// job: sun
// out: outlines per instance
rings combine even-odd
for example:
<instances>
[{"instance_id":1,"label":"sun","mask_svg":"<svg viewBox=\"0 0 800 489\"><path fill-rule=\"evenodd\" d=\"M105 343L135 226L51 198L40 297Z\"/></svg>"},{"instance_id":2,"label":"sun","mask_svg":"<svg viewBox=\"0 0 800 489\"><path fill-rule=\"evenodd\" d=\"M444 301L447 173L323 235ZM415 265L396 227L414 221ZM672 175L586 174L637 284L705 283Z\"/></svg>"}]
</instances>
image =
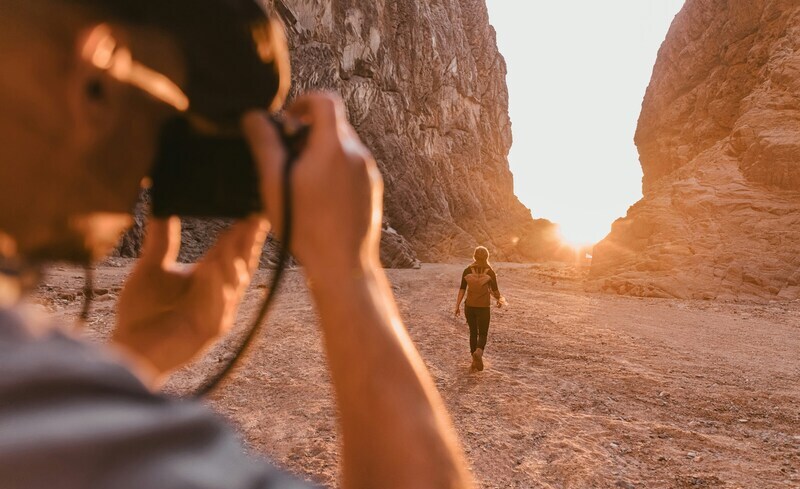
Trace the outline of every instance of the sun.
<instances>
[{"instance_id":1,"label":"sun","mask_svg":"<svg viewBox=\"0 0 800 489\"><path fill-rule=\"evenodd\" d=\"M560 224L558 230L559 239L565 244L576 249L581 249L590 248L605 237L609 231L607 223L601 223L593 221L586 221L582 222L568 222Z\"/></svg>"}]
</instances>

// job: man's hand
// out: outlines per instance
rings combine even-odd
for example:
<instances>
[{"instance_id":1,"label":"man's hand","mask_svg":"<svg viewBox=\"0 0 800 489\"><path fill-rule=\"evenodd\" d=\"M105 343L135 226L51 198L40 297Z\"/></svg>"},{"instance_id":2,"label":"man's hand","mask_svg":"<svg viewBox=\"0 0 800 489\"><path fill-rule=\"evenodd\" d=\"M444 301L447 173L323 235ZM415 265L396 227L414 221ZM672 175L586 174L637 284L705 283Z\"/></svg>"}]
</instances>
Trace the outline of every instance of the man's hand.
<instances>
[{"instance_id":1,"label":"man's hand","mask_svg":"<svg viewBox=\"0 0 800 489\"><path fill-rule=\"evenodd\" d=\"M332 95L314 94L302 96L289 108L289 116L310 127L305 149L294 166L292 178L293 230L290 249L304 267L319 314L330 373L337 401L342 438L342 487L346 489L380 487L388 489L437 487L459 489L473 486L449 418L434 385L401 320L387 280L380 265L378 251L382 214L383 183L375 163L346 120L341 100ZM243 128L259 166L267 213L280 238L282 231L282 156L277 133L262 112L251 112L243 119Z\"/></svg>"},{"instance_id":2,"label":"man's hand","mask_svg":"<svg viewBox=\"0 0 800 489\"><path fill-rule=\"evenodd\" d=\"M141 256L121 293L117 308L117 325L113 335L114 341L143 361L160 376L187 363L206 346L231 327L240 300L249 283L262 249L268 226L264 218L252 217L236 223L222 234L213 248L193 267L180 265L176 261L180 245L180 221L176 218L150 220Z\"/></svg>"},{"instance_id":3,"label":"man's hand","mask_svg":"<svg viewBox=\"0 0 800 489\"><path fill-rule=\"evenodd\" d=\"M292 178L293 202L293 220L292 253L304 266L307 273L313 282L336 280L342 273L357 274L374 267L380 267L378 250L382 215L383 182L375 162L346 119L342 102L338 97L325 94L309 94L298 98L288 109L289 117L310 127L305 149L294 166ZM285 160L277 133L262 112L251 112L243 119L243 129L256 158L260 163L262 194L266 196L267 214L279 237L282 232L282 173Z\"/></svg>"},{"instance_id":4,"label":"man's hand","mask_svg":"<svg viewBox=\"0 0 800 489\"><path fill-rule=\"evenodd\" d=\"M459 317L461 312L460 310L460 306L457 305L455 309L454 314L455 317Z\"/></svg>"}]
</instances>

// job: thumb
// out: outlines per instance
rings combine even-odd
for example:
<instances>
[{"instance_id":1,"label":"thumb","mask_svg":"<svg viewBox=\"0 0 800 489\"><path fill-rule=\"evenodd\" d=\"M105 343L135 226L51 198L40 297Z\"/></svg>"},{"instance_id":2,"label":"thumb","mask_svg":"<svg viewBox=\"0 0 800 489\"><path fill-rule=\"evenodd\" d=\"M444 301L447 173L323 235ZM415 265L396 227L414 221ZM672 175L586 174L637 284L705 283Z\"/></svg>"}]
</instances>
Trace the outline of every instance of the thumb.
<instances>
[{"instance_id":1,"label":"thumb","mask_svg":"<svg viewBox=\"0 0 800 489\"><path fill-rule=\"evenodd\" d=\"M140 262L149 264L160 265L166 267L175 263L177 259L180 247L181 238L180 233L180 222L179 218L174 216L167 219L151 217L147 224Z\"/></svg>"},{"instance_id":2,"label":"thumb","mask_svg":"<svg viewBox=\"0 0 800 489\"><path fill-rule=\"evenodd\" d=\"M260 179L260 189L265 210L275 232L279 234L282 230L282 195L281 178L287 155L278 131L265 112L261 111L250 111L242 117L242 129L251 149Z\"/></svg>"}]
</instances>

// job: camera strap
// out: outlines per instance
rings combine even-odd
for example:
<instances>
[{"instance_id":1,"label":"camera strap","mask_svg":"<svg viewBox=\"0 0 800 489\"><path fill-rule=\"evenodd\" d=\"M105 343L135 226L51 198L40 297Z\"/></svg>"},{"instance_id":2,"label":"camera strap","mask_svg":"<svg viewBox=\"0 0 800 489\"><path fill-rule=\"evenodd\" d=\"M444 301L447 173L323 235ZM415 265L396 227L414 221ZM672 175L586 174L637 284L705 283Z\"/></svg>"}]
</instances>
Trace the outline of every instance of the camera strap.
<instances>
[{"instance_id":1,"label":"camera strap","mask_svg":"<svg viewBox=\"0 0 800 489\"><path fill-rule=\"evenodd\" d=\"M205 396L219 386L221 382L235 367L240 359L245 357L254 339L261 330L268 311L274 299L288 263L292 229L292 192L291 181L292 171L302 148L302 140L305 136L306 128L301 128L298 134L287 134L282 123L274 121L282 139L287 152L287 157L282 176L283 202L283 232L280 242L278 259L276 267L264 299L258 313L234 354L227 362L224 367L210 377L193 392L192 397L199 398Z\"/></svg>"},{"instance_id":2,"label":"camera strap","mask_svg":"<svg viewBox=\"0 0 800 489\"><path fill-rule=\"evenodd\" d=\"M84 271L83 302L81 312L79 317L80 325L85 325L88 323L91 304L94 297L94 270L89 266L85 266Z\"/></svg>"}]
</instances>

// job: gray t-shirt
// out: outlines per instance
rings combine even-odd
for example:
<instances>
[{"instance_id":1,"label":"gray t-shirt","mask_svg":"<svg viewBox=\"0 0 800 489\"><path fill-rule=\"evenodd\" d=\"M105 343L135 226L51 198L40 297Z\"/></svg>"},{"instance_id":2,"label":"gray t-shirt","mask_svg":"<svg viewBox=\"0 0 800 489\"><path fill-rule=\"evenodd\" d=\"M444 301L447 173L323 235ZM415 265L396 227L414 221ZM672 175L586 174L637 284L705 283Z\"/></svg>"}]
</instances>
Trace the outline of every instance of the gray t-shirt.
<instances>
[{"instance_id":1,"label":"gray t-shirt","mask_svg":"<svg viewBox=\"0 0 800 489\"><path fill-rule=\"evenodd\" d=\"M295 489L312 487L287 475L265 462L248 456L233 430L201 403L156 395L147 390L137 378L108 352L81 342L55 330L39 335L33 333L14 312L0 310L0 486L4 489L37 489L48 488L71 489L105 488L122 489L264 489Z\"/></svg>"}]
</instances>

